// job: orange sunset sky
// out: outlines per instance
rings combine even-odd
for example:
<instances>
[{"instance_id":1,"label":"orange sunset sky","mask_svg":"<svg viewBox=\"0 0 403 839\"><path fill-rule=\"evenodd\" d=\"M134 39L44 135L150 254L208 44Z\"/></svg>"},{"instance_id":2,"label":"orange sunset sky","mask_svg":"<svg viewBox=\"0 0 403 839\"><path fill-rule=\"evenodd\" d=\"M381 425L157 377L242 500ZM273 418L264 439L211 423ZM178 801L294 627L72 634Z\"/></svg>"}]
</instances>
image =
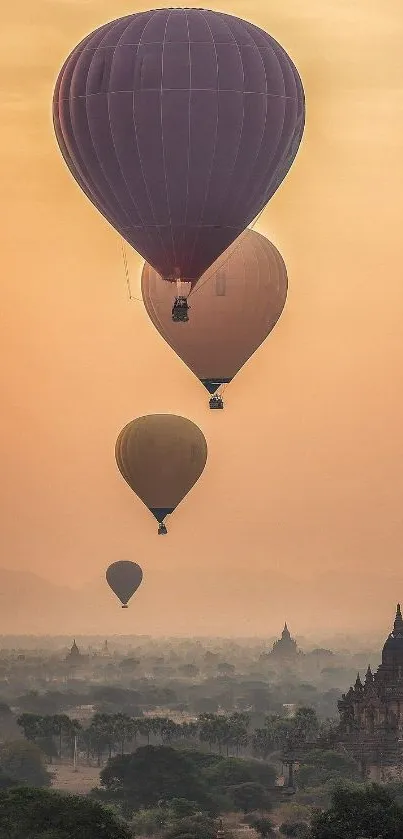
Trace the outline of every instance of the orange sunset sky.
<instances>
[{"instance_id":1,"label":"orange sunset sky","mask_svg":"<svg viewBox=\"0 0 403 839\"><path fill-rule=\"evenodd\" d=\"M0 632L82 632L246 635L275 633L286 617L293 632L315 635L352 630L361 636L388 631L396 601L403 596L403 284L401 267L403 242L403 8L401 0L213 0L209 7L244 17L270 32L287 50L299 69L306 91L307 123L302 146L290 174L256 225L281 251L289 272L289 298L281 320L271 336L226 391L225 412L209 412L204 389L154 330L141 303L127 300L119 237L80 191L60 156L51 124L51 97L58 71L67 54L85 34L110 19L148 8L135 0L22 0L4 5L1 14L0 88L1 276L1 461L0 568L12 573L0 573ZM168 522L169 536L157 539L155 521L128 488L115 467L114 446L118 431L134 417L152 412L174 412L190 418L202 428L209 444L209 460L203 477ZM120 610L102 579L108 563L131 558L144 568L144 582L127 613ZM133 293L138 296L142 259L131 251L129 261ZM75 590L85 587L87 610ZM44 583L20 575L29 573L43 577Z\"/></svg>"}]
</instances>

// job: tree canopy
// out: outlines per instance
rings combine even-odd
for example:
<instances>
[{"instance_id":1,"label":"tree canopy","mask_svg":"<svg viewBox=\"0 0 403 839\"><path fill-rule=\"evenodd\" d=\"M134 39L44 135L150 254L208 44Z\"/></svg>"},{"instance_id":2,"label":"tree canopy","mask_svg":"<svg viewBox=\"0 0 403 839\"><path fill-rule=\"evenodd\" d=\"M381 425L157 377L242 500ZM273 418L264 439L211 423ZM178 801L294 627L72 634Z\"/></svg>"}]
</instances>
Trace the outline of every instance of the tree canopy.
<instances>
[{"instance_id":1,"label":"tree canopy","mask_svg":"<svg viewBox=\"0 0 403 839\"><path fill-rule=\"evenodd\" d=\"M311 828L311 839L356 839L361 836L370 839L402 839L403 833L403 809L396 802L388 790L377 784L338 786L332 793L330 808L313 816Z\"/></svg>"},{"instance_id":2,"label":"tree canopy","mask_svg":"<svg viewBox=\"0 0 403 839\"><path fill-rule=\"evenodd\" d=\"M245 814L254 811L267 811L271 809L272 805L271 801L265 787L261 784L254 782L248 782L228 787L226 791L230 797L236 809L242 810Z\"/></svg>"},{"instance_id":3,"label":"tree canopy","mask_svg":"<svg viewBox=\"0 0 403 839\"><path fill-rule=\"evenodd\" d=\"M130 839L131 834L128 829L118 821L114 815L97 802L82 796L67 796L55 791L25 787L0 791L0 836L4 839L52 839L112 839Z\"/></svg>"},{"instance_id":4,"label":"tree canopy","mask_svg":"<svg viewBox=\"0 0 403 839\"><path fill-rule=\"evenodd\" d=\"M50 786L51 781L51 777L45 766L43 754L38 746L34 743L22 740L6 742L0 746L0 769L3 776L20 785L40 787Z\"/></svg>"},{"instance_id":5,"label":"tree canopy","mask_svg":"<svg viewBox=\"0 0 403 839\"><path fill-rule=\"evenodd\" d=\"M100 775L101 783L104 788L115 793L115 798L124 800L132 809L149 808L157 805L160 800L168 800L180 797L196 802L200 808L209 812L216 810L214 801L200 772L192 761L188 753L166 746L143 746L134 753L112 758Z\"/></svg>"},{"instance_id":6,"label":"tree canopy","mask_svg":"<svg viewBox=\"0 0 403 839\"><path fill-rule=\"evenodd\" d=\"M161 801L169 803L178 798L193 802L197 808L212 814L234 807L246 811L253 809L269 809L267 789L274 786L276 775L273 767L256 761L232 758L189 750L181 750L166 746L143 746L134 753L112 758L100 775L102 787L96 794L101 798L123 803L130 811L156 807Z\"/></svg>"},{"instance_id":7,"label":"tree canopy","mask_svg":"<svg viewBox=\"0 0 403 839\"><path fill-rule=\"evenodd\" d=\"M339 781L343 780L360 781L360 773L358 764L349 756L336 751L330 750L314 749L303 754L303 763L298 770L297 779L297 784L300 789L304 789L308 787L322 786L331 781Z\"/></svg>"}]
</instances>

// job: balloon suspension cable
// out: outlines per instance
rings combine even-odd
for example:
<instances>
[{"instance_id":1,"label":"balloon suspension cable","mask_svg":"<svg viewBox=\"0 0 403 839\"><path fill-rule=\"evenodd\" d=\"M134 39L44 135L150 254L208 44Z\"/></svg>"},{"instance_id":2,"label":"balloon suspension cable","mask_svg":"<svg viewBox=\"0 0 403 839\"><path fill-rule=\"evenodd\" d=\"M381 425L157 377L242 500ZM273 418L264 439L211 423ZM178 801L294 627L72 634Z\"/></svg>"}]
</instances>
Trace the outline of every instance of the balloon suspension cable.
<instances>
[{"instance_id":1,"label":"balloon suspension cable","mask_svg":"<svg viewBox=\"0 0 403 839\"><path fill-rule=\"evenodd\" d=\"M249 226L242 232L238 238L238 242L235 248L231 249L231 245L227 250L230 250L230 252L227 256L224 262L220 263L218 270L222 269L237 251L241 245L244 237L248 231L253 230L260 218L266 208L266 205L256 217L250 227ZM206 278L202 282L198 282L194 289L191 289L189 296L193 296L210 280L212 276L208 270Z\"/></svg>"},{"instance_id":2,"label":"balloon suspension cable","mask_svg":"<svg viewBox=\"0 0 403 839\"><path fill-rule=\"evenodd\" d=\"M129 270L127 256L125 244L123 239L121 236L121 247L123 263L126 283L128 293L128 297L129 301L133 300L137 302L142 302L142 300L132 295Z\"/></svg>"},{"instance_id":3,"label":"balloon suspension cable","mask_svg":"<svg viewBox=\"0 0 403 839\"><path fill-rule=\"evenodd\" d=\"M227 386L228 386L229 382L225 382L220 385L217 389L211 396L209 400L209 405L210 409L224 409L224 404L223 395Z\"/></svg>"}]
</instances>

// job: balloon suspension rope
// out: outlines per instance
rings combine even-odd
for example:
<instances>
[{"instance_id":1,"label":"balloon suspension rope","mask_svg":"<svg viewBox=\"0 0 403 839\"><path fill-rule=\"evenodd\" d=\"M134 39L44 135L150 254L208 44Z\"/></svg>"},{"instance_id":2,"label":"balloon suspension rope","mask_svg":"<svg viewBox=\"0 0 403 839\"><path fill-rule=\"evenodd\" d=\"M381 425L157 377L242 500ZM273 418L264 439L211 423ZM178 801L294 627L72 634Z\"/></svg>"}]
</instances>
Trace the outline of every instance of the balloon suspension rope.
<instances>
[{"instance_id":1,"label":"balloon suspension rope","mask_svg":"<svg viewBox=\"0 0 403 839\"><path fill-rule=\"evenodd\" d=\"M121 236L121 247L125 278L127 288L128 296L129 301L135 300L134 301L142 303L143 301L133 295L132 296L129 270L127 256L125 244L123 239Z\"/></svg>"},{"instance_id":2,"label":"balloon suspension rope","mask_svg":"<svg viewBox=\"0 0 403 839\"><path fill-rule=\"evenodd\" d=\"M129 269L125 244L123 237L121 237L121 247L124 271L129 301L144 302L140 299L132 295ZM266 207L263 207L259 214L255 218L251 226L247 228L239 237L238 243L234 249L231 249L224 262L220 263L219 269L223 268L241 245L244 237L248 230L253 230L253 229L259 220ZM189 297L195 295L204 285L204 284L211 279L209 272L202 283L199 281L194 289L190 292Z\"/></svg>"}]
</instances>

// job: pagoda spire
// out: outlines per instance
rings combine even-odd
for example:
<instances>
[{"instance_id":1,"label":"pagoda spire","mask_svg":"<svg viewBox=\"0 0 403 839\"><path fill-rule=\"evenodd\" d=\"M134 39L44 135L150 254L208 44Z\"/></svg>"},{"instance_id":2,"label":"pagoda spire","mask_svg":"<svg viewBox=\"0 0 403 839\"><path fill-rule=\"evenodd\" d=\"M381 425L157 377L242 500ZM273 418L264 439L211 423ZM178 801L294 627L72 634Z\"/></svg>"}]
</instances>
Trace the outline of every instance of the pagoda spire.
<instances>
[{"instance_id":1,"label":"pagoda spire","mask_svg":"<svg viewBox=\"0 0 403 839\"><path fill-rule=\"evenodd\" d=\"M357 676L354 687L356 691L361 691L363 687L360 677L359 673L357 673Z\"/></svg>"},{"instance_id":2,"label":"pagoda spire","mask_svg":"<svg viewBox=\"0 0 403 839\"><path fill-rule=\"evenodd\" d=\"M367 686L373 683L373 676L370 665L368 665L365 678L365 686Z\"/></svg>"},{"instance_id":3,"label":"pagoda spire","mask_svg":"<svg viewBox=\"0 0 403 839\"><path fill-rule=\"evenodd\" d=\"M403 620L401 610L400 603L397 604L396 614L394 622L393 633L395 635L403 635Z\"/></svg>"}]
</instances>

